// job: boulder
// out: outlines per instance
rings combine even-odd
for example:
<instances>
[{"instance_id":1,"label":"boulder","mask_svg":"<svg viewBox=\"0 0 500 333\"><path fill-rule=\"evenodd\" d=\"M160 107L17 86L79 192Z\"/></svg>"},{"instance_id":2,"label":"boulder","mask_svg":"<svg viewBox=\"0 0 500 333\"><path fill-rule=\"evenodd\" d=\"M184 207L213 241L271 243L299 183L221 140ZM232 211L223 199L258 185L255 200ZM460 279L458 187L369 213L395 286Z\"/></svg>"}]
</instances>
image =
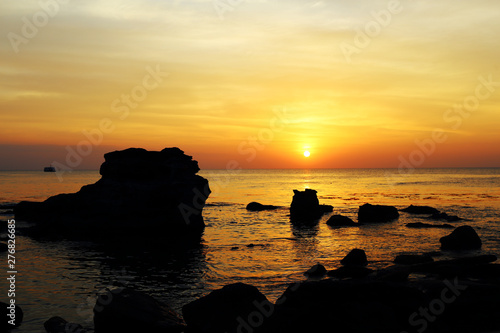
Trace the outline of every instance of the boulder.
<instances>
[{"instance_id":1,"label":"boulder","mask_svg":"<svg viewBox=\"0 0 500 333\"><path fill-rule=\"evenodd\" d=\"M66 333L71 332L84 333L86 332L81 325L77 324L68 323L66 320L61 317L57 316L53 316L55 317L52 317L44 323L44 327L47 333Z\"/></svg>"},{"instance_id":2,"label":"boulder","mask_svg":"<svg viewBox=\"0 0 500 333\"><path fill-rule=\"evenodd\" d=\"M278 208L278 206L270 205L264 205L260 203L256 202L250 202L246 207L247 210L252 211L259 211L270 210L274 210Z\"/></svg>"},{"instance_id":3,"label":"boulder","mask_svg":"<svg viewBox=\"0 0 500 333\"><path fill-rule=\"evenodd\" d=\"M401 209L401 211L406 212L412 214L426 214L430 215L434 214L438 214L439 212L437 209L429 206L418 206L410 205L410 206L404 209Z\"/></svg>"},{"instance_id":4,"label":"boulder","mask_svg":"<svg viewBox=\"0 0 500 333\"><path fill-rule=\"evenodd\" d=\"M43 202L21 202L15 208L16 219L36 222L36 230L42 233L49 234L57 230L58 233L92 237L127 236L136 237L138 224L144 230L155 231L147 235L158 235L164 238L175 239L181 235L193 235L200 236L204 228L202 212L206 200L210 193L208 181L195 173L199 171L198 163L178 148L166 148L161 151L149 151L138 148L130 148L125 150L111 152L104 155L105 160L100 169L101 179L94 184L83 186L78 193L60 194L49 198Z\"/></svg>"},{"instance_id":5,"label":"boulder","mask_svg":"<svg viewBox=\"0 0 500 333\"><path fill-rule=\"evenodd\" d=\"M367 262L367 257L364 250L360 249L353 249L341 260L341 264L345 266L363 266L367 265L368 261Z\"/></svg>"},{"instance_id":6,"label":"boulder","mask_svg":"<svg viewBox=\"0 0 500 333\"><path fill-rule=\"evenodd\" d=\"M429 262L433 262L434 260L429 254L415 255L405 254L395 256L394 263L404 265L411 265L425 263Z\"/></svg>"},{"instance_id":7,"label":"boulder","mask_svg":"<svg viewBox=\"0 0 500 333\"><path fill-rule=\"evenodd\" d=\"M14 309L11 309L11 303L0 302L0 314L2 317L2 323L0 326L4 332L8 332L12 329L20 326L23 320L24 314L22 309L18 306L14 304ZM14 320L14 325L13 325L7 321Z\"/></svg>"},{"instance_id":8,"label":"boulder","mask_svg":"<svg viewBox=\"0 0 500 333\"><path fill-rule=\"evenodd\" d=\"M209 294L186 305L182 308L182 313L188 327L188 332L207 333L218 333L222 332L233 333L244 331L248 325L248 320L254 320L253 315L261 309L269 309L272 305L262 293L255 287L241 283L227 285L220 289L213 291Z\"/></svg>"},{"instance_id":9,"label":"boulder","mask_svg":"<svg viewBox=\"0 0 500 333\"><path fill-rule=\"evenodd\" d=\"M294 194L290 208L290 219L298 221L305 221L316 220L320 218L325 213L333 211L333 207L329 205L320 205L317 196L317 191L310 189L305 189L305 191L293 190Z\"/></svg>"},{"instance_id":10,"label":"boulder","mask_svg":"<svg viewBox=\"0 0 500 333\"><path fill-rule=\"evenodd\" d=\"M313 278L323 277L327 272L325 267L322 265L318 263L305 272L304 273L305 276Z\"/></svg>"},{"instance_id":11,"label":"boulder","mask_svg":"<svg viewBox=\"0 0 500 333\"><path fill-rule=\"evenodd\" d=\"M448 224L441 224L437 225L426 223L418 222L414 222L416 223L408 223L407 222L406 227L411 228L423 229L424 228L436 228L449 229L456 228L452 225Z\"/></svg>"},{"instance_id":12,"label":"boulder","mask_svg":"<svg viewBox=\"0 0 500 333\"><path fill-rule=\"evenodd\" d=\"M399 217L399 213L397 209L392 206L378 205L365 204L359 207L358 216L358 223L373 223L388 222L396 219Z\"/></svg>"},{"instance_id":13,"label":"boulder","mask_svg":"<svg viewBox=\"0 0 500 333\"><path fill-rule=\"evenodd\" d=\"M353 226L357 226L358 224L348 217L341 215L332 215L328 220L326 223L330 226L335 227Z\"/></svg>"},{"instance_id":14,"label":"boulder","mask_svg":"<svg viewBox=\"0 0 500 333\"><path fill-rule=\"evenodd\" d=\"M143 332L158 333L183 332L185 329L185 324L181 317L167 305L144 293L126 288L118 287L114 287L102 292L99 295L94 308L94 317L95 333L124 332Z\"/></svg>"},{"instance_id":15,"label":"boulder","mask_svg":"<svg viewBox=\"0 0 500 333\"><path fill-rule=\"evenodd\" d=\"M441 247L442 249L457 250L463 250L478 249L482 247L482 242L475 230L470 226L466 225L458 227L449 235L445 236L440 239Z\"/></svg>"}]
</instances>

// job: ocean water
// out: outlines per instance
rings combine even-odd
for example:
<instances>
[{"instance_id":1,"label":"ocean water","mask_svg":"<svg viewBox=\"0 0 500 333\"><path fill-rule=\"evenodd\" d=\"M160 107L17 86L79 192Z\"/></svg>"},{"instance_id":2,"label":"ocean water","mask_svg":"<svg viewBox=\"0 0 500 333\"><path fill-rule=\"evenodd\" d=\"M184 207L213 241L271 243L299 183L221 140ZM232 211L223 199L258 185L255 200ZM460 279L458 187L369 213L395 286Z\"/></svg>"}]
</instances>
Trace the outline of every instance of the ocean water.
<instances>
[{"instance_id":1,"label":"ocean water","mask_svg":"<svg viewBox=\"0 0 500 333\"><path fill-rule=\"evenodd\" d=\"M428 205L467 220L452 223L457 226L467 224L474 227L484 242L481 250L459 252L441 251L440 258L448 258L489 253L500 255L500 168L485 169L419 169L410 174L400 175L396 169L304 170L204 170L199 173L208 179L213 191L204 210L206 228L200 246L166 251L131 253L90 243L65 240L43 241L17 235L16 264L18 272L16 284L16 302L24 309L25 319L21 327L13 332L42 332L44 320L57 315L87 327L92 327L92 308L98 291L112 285L126 285L146 292L168 303L179 311L183 305L226 284L240 282L253 284L273 302L285 289L289 283L304 280L303 272L316 263L321 263L329 269L338 268L340 260L353 248L365 249L372 268L389 266L397 254L439 251L439 238L450 233L449 229L411 229L404 227L407 222L429 222L425 218L401 212L399 220L385 224L335 229L325 224L331 214L327 214L314 226L300 227L290 224L288 209L295 189L302 190L309 188L317 190L320 203L334 205L334 214L344 214L356 220L358 207L365 203L394 205L399 208L415 205ZM0 220L6 220L14 217L5 206L24 200L41 201L54 194L76 192L82 186L97 181L100 177L97 171L80 171L65 175L63 183L59 181L55 174L39 172L0 172ZM281 206L276 211L248 212L244 206L252 201ZM6 301L7 286L6 279L2 278L0 284L2 301ZM7 267L6 254L2 252L0 268L6 276ZM147 239L149 230L142 230L138 235ZM23 229L23 221L17 221L17 229Z\"/></svg>"}]
</instances>

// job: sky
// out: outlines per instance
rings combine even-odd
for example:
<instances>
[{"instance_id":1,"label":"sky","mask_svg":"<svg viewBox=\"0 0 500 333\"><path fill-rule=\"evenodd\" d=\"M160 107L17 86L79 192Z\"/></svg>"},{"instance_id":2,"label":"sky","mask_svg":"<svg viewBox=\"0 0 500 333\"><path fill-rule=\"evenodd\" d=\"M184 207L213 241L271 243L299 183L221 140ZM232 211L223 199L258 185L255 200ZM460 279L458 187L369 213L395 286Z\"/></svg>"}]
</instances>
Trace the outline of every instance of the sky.
<instances>
[{"instance_id":1,"label":"sky","mask_svg":"<svg viewBox=\"0 0 500 333\"><path fill-rule=\"evenodd\" d=\"M0 170L38 170L52 163L61 169L96 169L103 161L103 153L135 146L155 150L177 146L200 162L200 168L335 168L500 167L500 48L498 44L500 2L495 0L443 0L439 1L393 0L320 1L312 0L105 0L26 0L0 2Z\"/></svg>"}]
</instances>

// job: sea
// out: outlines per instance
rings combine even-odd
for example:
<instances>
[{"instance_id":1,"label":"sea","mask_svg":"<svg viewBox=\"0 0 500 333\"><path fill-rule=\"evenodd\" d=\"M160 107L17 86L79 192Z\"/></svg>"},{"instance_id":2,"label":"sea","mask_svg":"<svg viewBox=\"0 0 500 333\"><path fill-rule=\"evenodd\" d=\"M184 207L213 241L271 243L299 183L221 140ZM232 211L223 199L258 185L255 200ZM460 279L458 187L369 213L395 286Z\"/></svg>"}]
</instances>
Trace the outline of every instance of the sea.
<instances>
[{"instance_id":1,"label":"sea","mask_svg":"<svg viewBox=\"0 0 500 333\"><path fill-rule=\"evenodd\" d=\"M381 268L391 265L395 255L433 252L436 257L444 259L484 254L500 255L500 168L400 169L230 170L203 170L198 173L209 180L212 192L203 211L206 226L200 245L164 251L139 251L113 250L95 243L62 239L44 240L23 236L22 229L27 226L21 221L16 221L16 302L24 311L24 322L15 332L42 332L44 322L54 315L92 329L92 310L98 292L115 285L138 289L168 304L180 313L182 306L227 284L241 282L254 285L272 301L276 300L289 284L305 280L304 272L317 262L329 269L340 267L340 260L353 248L365 249L371 268ZM445 223L427 220L425 216L412 215L402 212L399 219L390 223L333 229L325 223L331 214L342 214L357 220L358 208L365 203L391 205L400 209L411 205L426 205L465 219L453 225L471 225L484 242L481 250L454 252L440 250L439 238L450 233L450 229L411 229L404 226L410 222ZM100 178L98 171L76 171L65 174L61 182L56 174L37 171L0 171L0 220L5 221L14 218L10 206L23 200L42 201L53 195L78 191L84 185L94 183ZM294 190L315 189L320 203L334 206L333 213L326 214L316 224L300 226L290 223L289 210ZM8 302L7 255L1 252L0 301ZM280 207L274 211L248 212L245 205L253 201ZM137 236L145 240L155 230L146 230L137 222Z\"/></svg>"}]
</instances>

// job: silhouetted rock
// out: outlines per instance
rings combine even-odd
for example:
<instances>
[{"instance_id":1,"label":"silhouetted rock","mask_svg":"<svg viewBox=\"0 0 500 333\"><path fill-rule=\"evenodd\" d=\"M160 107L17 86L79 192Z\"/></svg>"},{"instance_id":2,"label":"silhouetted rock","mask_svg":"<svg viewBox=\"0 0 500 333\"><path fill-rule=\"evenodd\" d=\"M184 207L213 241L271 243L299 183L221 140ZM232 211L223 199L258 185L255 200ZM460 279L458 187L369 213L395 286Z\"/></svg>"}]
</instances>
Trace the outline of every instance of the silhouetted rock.
<instances>
[{"instance_id":1,"label":"silhouetted rock","mask_svg":"<svg viewBox=\"0 0 500 333\"><path fill-rule=\"evenodd\" d=\"M442 237L440 240L442 249L459 250L463 250L476 249L481 248L482 242L476 232L472 227L465 225L456 228L450 235Z\"/></svg>"},{"instance_id":2,"label":"silhouetted rock","mask_svg":"<svg viewBox=\"0 0 500 333\"><path fill-rule=\"evenodd\" d=\"M399 255L394 259L394 263L398 264L407 265L411 265L423 263L430 262L434 261L432 257L431 256L427 254L417 255L413 255L401 254L403 255Z\"/></svg>"},{"instance_id":3,"label":"silhouetted rock","mask_svg":"<svg viewBox=\"0 0 500 333\"><path fill-rule=\"evenodd\" d=\"M58 316L53 316L55 317L52 317L44 323L44 327L47 333L67 333L71 332L80 333L84 333L86 332L81 325L77 324L69 323L64 319L63 318Z\"/></svg>"},{"instance_id":4,"label":"silhouetted rock","mask_svg":"<svg viewBox=\"0 0 500 333\"><path fill-rule=\"evenodd\" d=\"M304 273L305 276L310 277L322 277L327 273L326 268L322 265L318 263L305 272Z\"/></svg>"},{"instance_id":5,"label":"silhouetted rock","mask_svg":"<svg viewBox=\"0 0 500 333\"><path fill-rule=\"evenodd\" d=\"M14 328L20 326L23 320L24 315L23 311L19 306L8 303L0 302L0 314L2 318L2 322L0 325L3 331L9 331Z\"/></svg>"},{"instance_id":6,"label":"silhouetted rock","mask_svg":"<svg viewBox=\"0 0 500 333\"><path fill-rule=\"evenodd\" d=\"M367 265L368 261L367 262L367 257L364 250L360 249L353 249L341 260L341 264L345 266L362 266Z\"/></svg>"},{"instance_id":7,"label":"silhouetted rock","mask_svg":"<svg viewBox=\"0 0 500 333\"><path fill-rule=\"evenodd\" d=\"M247 210L252 211L259 211L270 210L274 210L278 208L278 206L270 205L264 205L260 203L256 202L250 202L246 207Z\"/></svg>"},{"instance_id":8,"label":"silhouetted rock","mask_svg":"<svg viewBox=\"0 0 500 333\"><path fill-rule=\"evenodd\" d=\"M363 278L367 276L373 272L373 270L366 267L360 266L344 266L337 268L338 269L328 271L327 275L331 277L340 278Z\"/></svg>"},{"instance_id":9,"label":"silhouetted rock","mask_svg":"<svg viewBox=\"0 0 500 333\"><path fill-rule=\"evenodd\" d=\"M448 224L441 224L437 225L426 223L418 222L414 222L416 223L408 223L407 222L406 227L411 228L423 229L424 228L437 228L448 229L455 228L455 226Z\"/></svg>"},{"instance_id":10,"label":"silhouetted rock","mask_svg":"<svg viewBox=\"0 0 500 333\"><path fill-rule=\"evenodd\" d=\"M430 216L429 219L438 220L444 220L448 222L455 222L463 220L457 216L453 215L448 215L447 213L443 212L441 213L436 213Z\"/></svg>"},{"instance_id":11,"label":"silhouetted rock","mask_svg":"<svg viewBox=\"0 0 500 333\"><path fill-rule=\"evenodd\" d=\"M399 217L399 213L397 209L392 206L378 205L365 204L359 207L358 216L358 223L373 223L388 222L396 219Z\"/></svg>"},{"instance_id":12,"label":"silhouetted rock","mask_svg":"<svg viewBox=\"0 0 500 333\"><path fill-rule=\"evenodd\" d=\"M123 332L138 332L165 333L182 332L186 329L184 322L180 316L168 306L156 300L152 297L144 293L125 288L115 287L104 292L100 293L94 308L94 324L96 333Z\"/></svg>"},{"instance_id":13,"label":"silhouetted rock","mask_svg":"<svg viewBox=\"0 0 500 333\"><path fill-rule=\"evenodd\" d=\"M319 219L322 215L333 210L333 207L329 205L320 205L317 196L317 191L310 189L305 189L305 191L293 190L294 194L290 208L290 219L297 221L306 221L315 220Z\"/></svg>"},{"instance_id":14,"label":"silhouetted rock","mask_svg":"<svg viewBox=\"0 0 500 333\"><path fill-rule=\"evenodd\" d=\"M196 174L199 170L198 163L178 148L166 148L161 151L148 151L137 147L124 150L111 152L104 155L105 161L101 166L100 173L103 177L94 184L83 186L78 193L56 195L43 202L22 202L15 207L16 219L37 222L37 229L43 233L59 233L80 236L84 234L89 237L130 236L137 237L138 226L148 231L148 237L156 235L173 239L181 235L201 235L204 228L202 210L210 191L207 180Z\"/></svg>"},{"instance_id":15,"label":"silhouetted rock","mask_svg":"<svg viewBox=\"0 0 500 333\"><path fill-rule=\"evenodd\" d=\"M214 333L223 332L232 333L247 331L248 321L254 320L253 315L261 309L268 309L272 305L262 293L255 287L241 283L227 285L220 289L213 291L209 294L184 306L182 309L183 316L188 326L189 332L206 333Z\"/></svg>"},{"instance_id":16,"label":"silhouetted rock","mask_svg":"<svg viewBox=\"0 0 500 333\"><path fill-rule=\"evenodd\" d=\"M332 215L328 220L326 223L330 226L335 227L353 226L357 226L358 224L348 217L341 215Z\"/></svg>"},{"instance_id":17,"label":"silhouetted rock","mask_svg":"<svg viewBox=\"0 0 500 333\"><path fill-rule=\"evenodd\" d=\"M427 206L418 206L410 205L410 206L404 209L401 209L401 211L406 212L412 214L428 214L430 215L435 214L439 214L439 211L435 208Z\"/></svg>"}]
</instances>

